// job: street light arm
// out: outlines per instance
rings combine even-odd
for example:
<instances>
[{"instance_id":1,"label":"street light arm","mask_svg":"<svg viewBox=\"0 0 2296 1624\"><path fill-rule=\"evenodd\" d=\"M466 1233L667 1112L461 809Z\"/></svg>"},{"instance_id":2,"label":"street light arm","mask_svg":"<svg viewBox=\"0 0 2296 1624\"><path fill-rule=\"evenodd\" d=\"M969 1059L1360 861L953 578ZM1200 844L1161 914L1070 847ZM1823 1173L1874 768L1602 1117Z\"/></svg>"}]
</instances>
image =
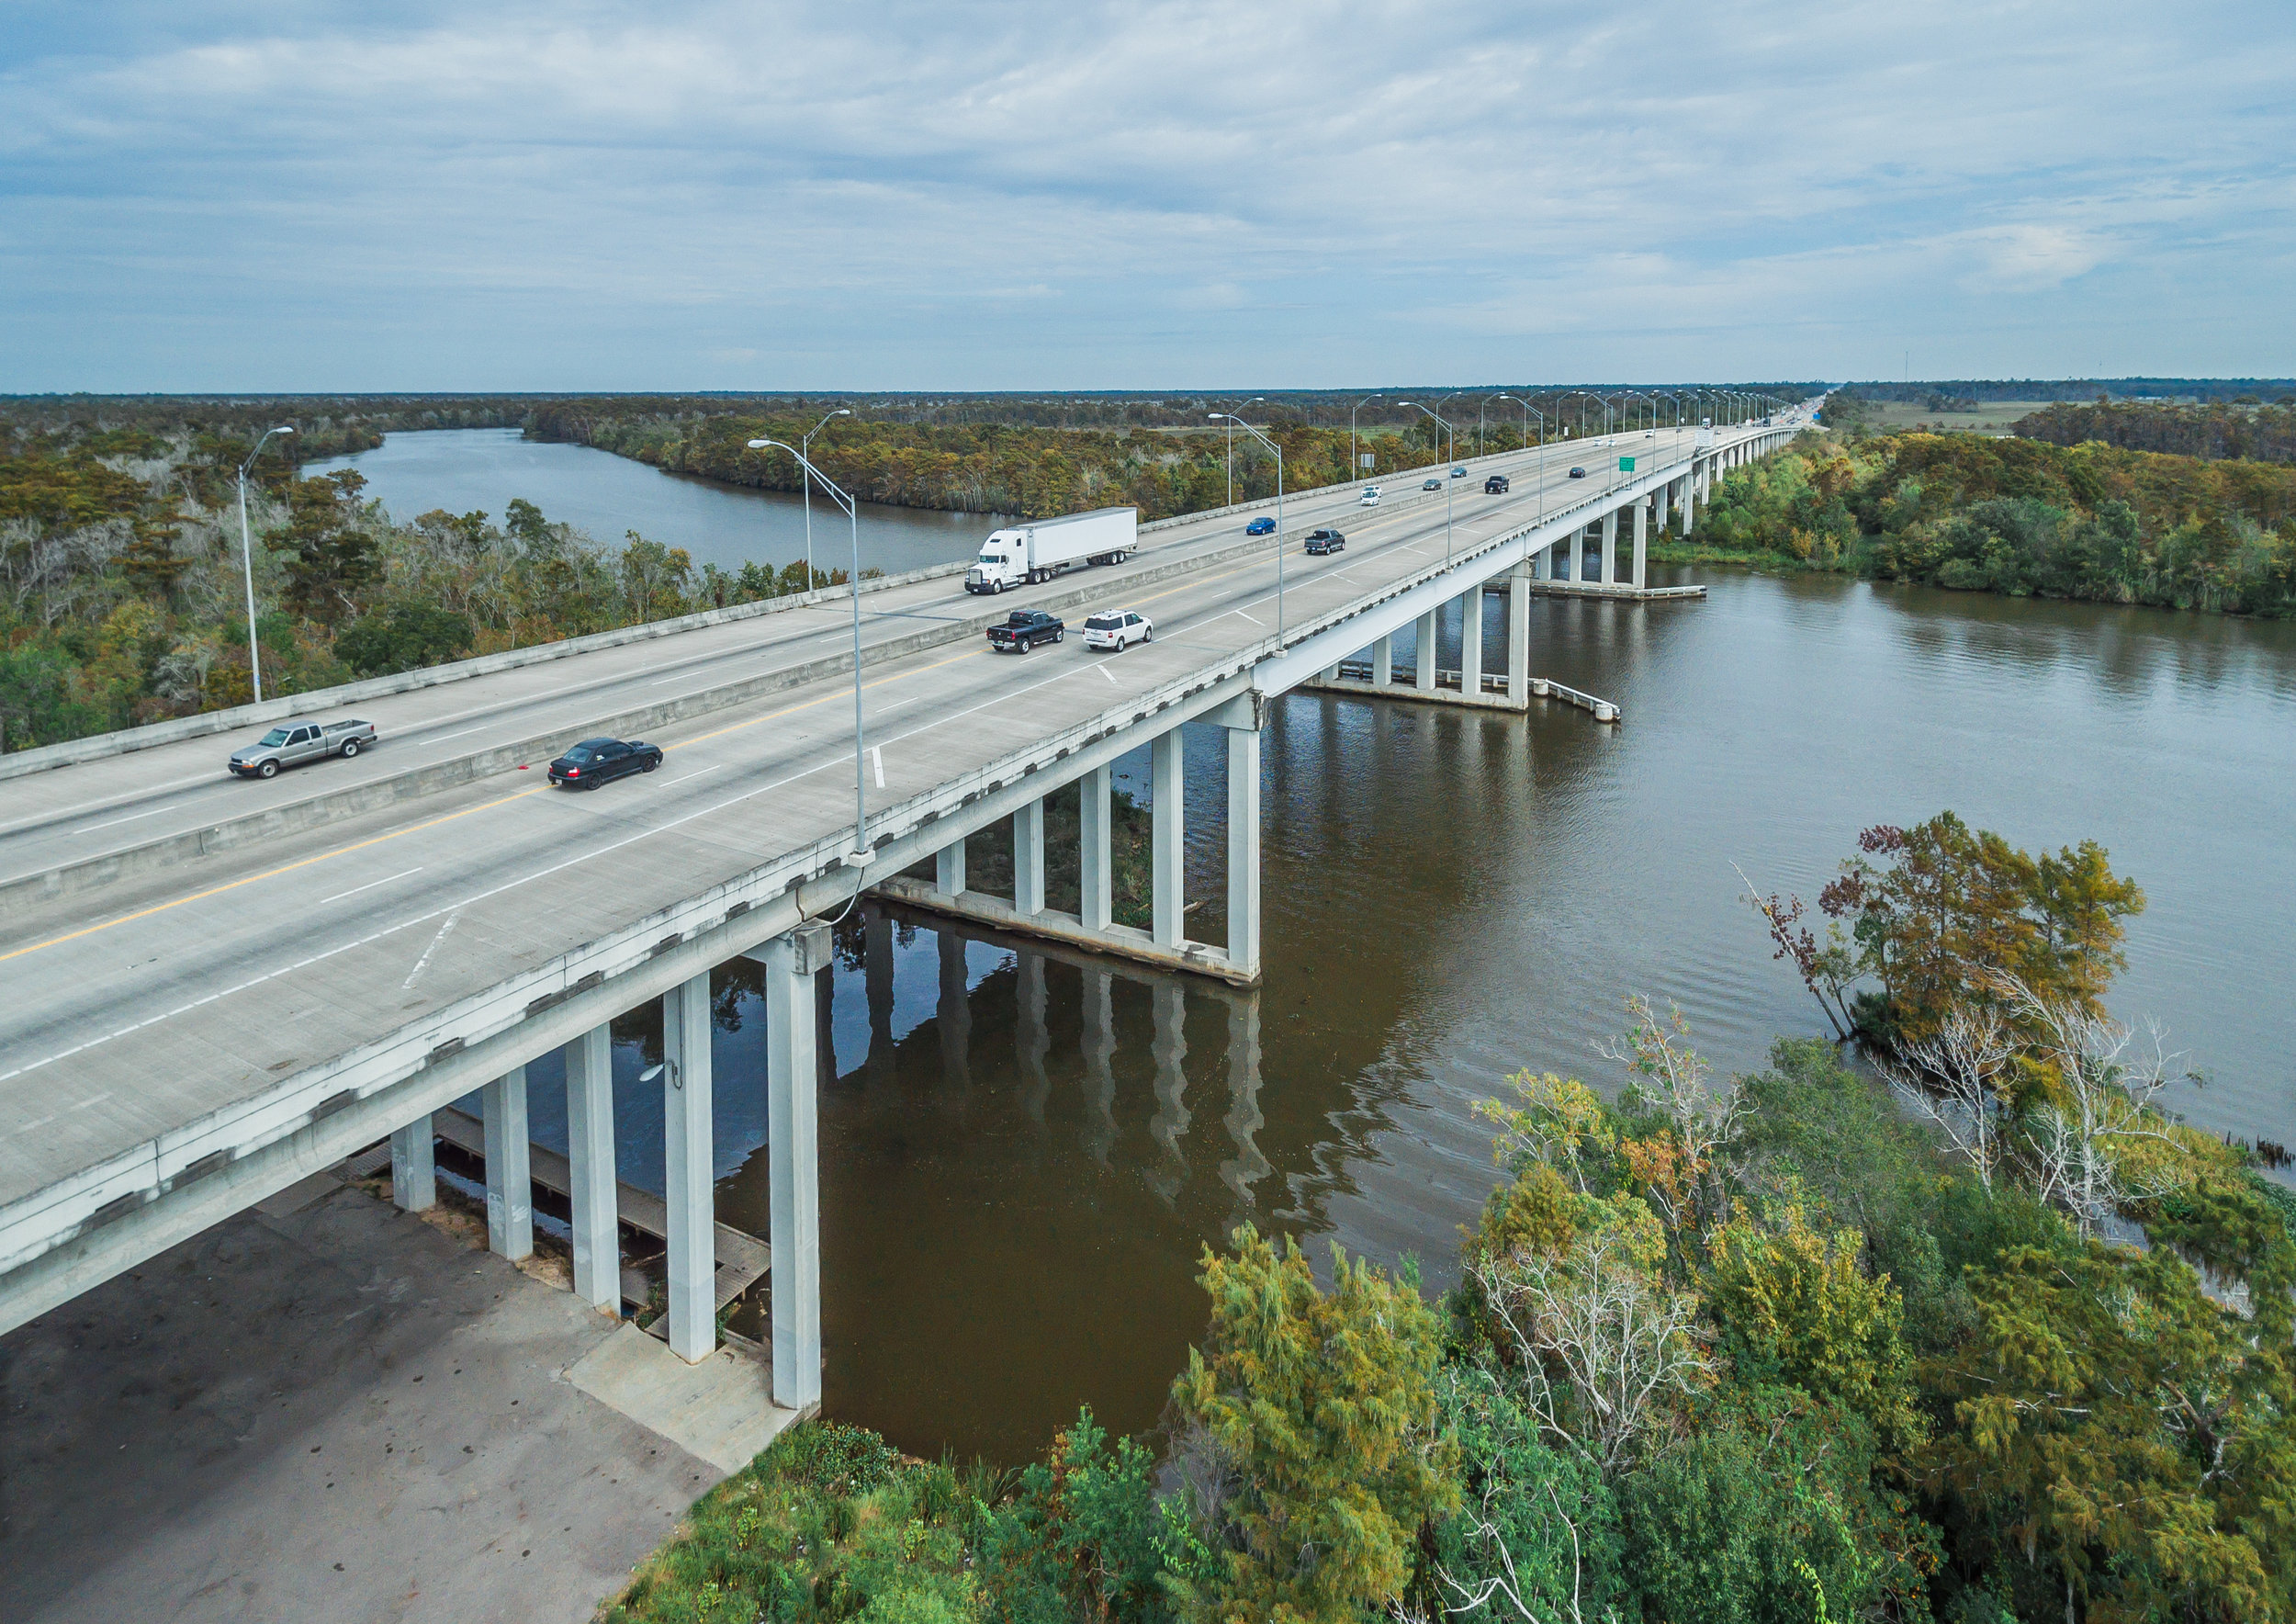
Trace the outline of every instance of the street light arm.
<instances>
[{"instance_id":1,"label":"street light arm","mask_svg":"<svg viewBox=\"0 0 2296 1624\"><path fill-rule=\"evenodd\" d=\"M767 438L747 441L747 449L760 450L771 447L788 451L814 479L825 487L851 518L856 513L856 500L825 475L816 465L812 465L803 451L782 441Z\"/></svg>"}]
</instances>

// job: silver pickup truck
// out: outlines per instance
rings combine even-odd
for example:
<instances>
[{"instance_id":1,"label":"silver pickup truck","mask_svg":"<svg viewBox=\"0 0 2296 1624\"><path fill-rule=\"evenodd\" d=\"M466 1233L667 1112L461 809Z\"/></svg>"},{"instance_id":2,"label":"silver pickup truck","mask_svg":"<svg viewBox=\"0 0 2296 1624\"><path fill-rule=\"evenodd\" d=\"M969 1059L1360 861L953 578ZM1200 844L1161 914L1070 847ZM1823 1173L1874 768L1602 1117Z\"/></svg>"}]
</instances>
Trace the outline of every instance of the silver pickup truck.
<instances>
[{"instance_id":1,"label":"silver pickup truck","mask_svg":"<svg viewBox=\"0 0 2296 1624\"><path fill-rule=\"evenodd\" d=\"M325 722L298 720L276 726L255 743L232 753L226 765L235 776L274 778L282 768L332 755L350 759L377 741L377 730L369 721L348 719Z\"/></svg>"}]
</instances>

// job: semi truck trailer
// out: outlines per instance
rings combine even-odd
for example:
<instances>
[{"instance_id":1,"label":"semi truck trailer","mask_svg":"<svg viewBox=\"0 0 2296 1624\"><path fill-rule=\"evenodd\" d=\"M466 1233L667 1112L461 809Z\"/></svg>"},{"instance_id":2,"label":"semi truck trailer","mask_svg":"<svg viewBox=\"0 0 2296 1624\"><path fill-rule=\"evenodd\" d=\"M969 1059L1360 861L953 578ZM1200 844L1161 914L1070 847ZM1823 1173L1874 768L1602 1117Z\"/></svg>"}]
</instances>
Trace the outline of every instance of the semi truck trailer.
<instances>
[{"instance_id":1,"label":"semi truck trailer","mask_svg":"<svg viewBox=\"0 0 2296 1624\"><path fill-rule=\"evenodd\" d=\"M968 571L963 584L970 593L996 593L1014 586L1048 581L1075 564L1121 563L1136 547L1137 509L1117 506L997 529L984 542L974 566Z\"/></svg>"}]
</instances>

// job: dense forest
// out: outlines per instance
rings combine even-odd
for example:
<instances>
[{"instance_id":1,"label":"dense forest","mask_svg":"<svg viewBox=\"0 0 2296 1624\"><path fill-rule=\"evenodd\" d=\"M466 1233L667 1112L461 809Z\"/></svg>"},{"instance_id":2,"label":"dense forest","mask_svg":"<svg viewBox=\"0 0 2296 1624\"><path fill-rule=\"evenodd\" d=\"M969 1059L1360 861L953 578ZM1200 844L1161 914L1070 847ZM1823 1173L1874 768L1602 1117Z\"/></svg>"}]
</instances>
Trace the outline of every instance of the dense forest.
<instances>
[{"instance_id":1,"label":"dense forest","mask_svg":"<svg viewBox=\"0 0 2296 1624\"><path fill-rule=\"evenodd\" d=\"M253 696L235 476L273 412L266 409L157 427L7 422L0 453L0 747L12 750L248 701ZM616 548L580 535L519 500L501 517L431 512L402 524L363 498L356 472L300 479L275 436L250 470L248 504L264 694L301 693L350 680L803 590L805 567L694 570L686 552L628 532ZM307 419L311 440L371 433L373 419ZM816 585L844 578L817 571Z\"/></svg>"},{"instance_id":2,"label":"dense forest","mask_svg":"<svg viewBox=\"0 0 2296 1624\"><path fill-rule=\"evenodd\" d=\"M2251 399L2243 402L2184 405L2155 402L2099 400L2086 404L2058 403L2020 419L2012 427L2018 435L2068 447L2093 441L2121 448L2213 459L2240 458L2279 462L2296 461L2296 400L2283 396L2283 403L2270 406Z\"/></svg>"},{"instance_id":3,"label":"dense forest","mask_svg":"<svg viewBox=\"0 0 2296 1624\"><path fill-rule=\"evenodd\" d=\"M2064 446L2035 439L1910 433L1867 436L1853 432L1844 437L1806 433L1784 451L1729 475L1695 526L1694 539L1706 553L1773 558L1793 566L1840 570L1966 590L2282 616L2296 613L2296 468L2255 461L2162 455L2092 443Z\"/></svg>"},{"instance_id":4,"label":"dense forest","mask_svg":"<svg viewBox=\"0 0 2296 1624\"><path fill-rule=\"evenodd\" d=\"M2296 1199L2258 1174L2250 1152L2184 1128L2161 1105L2178 1066L2106 1012L2124 925L2144 898L2092 842L2031 854L1943 813L1919 827L1870 829L1817 901L1750 896L1773 946L1874 1064L1853 1069L1832 1042L1782 1038L1760 1075L1716 1078L1679 1018L1629 999L1608 1097L1573 1078L1525 1073L1484 1107L1503 1175L1463 1244L1457 1287L1430 1302L1409 1258L1391 1273L1334 1253L1321 1277L1295 1245L1244 1228L1201 1262L1209 1320L1153 1437L1111 1438L1087 1411L1021 1470L909 1460L853 1426L804 1424L704 1499L604 1615L624 1624L717 1620L1341 1621L1531 1620L1538 1624L1783 1624L1861 1618L1972 1624L2231 1624L2296 1617Z\"/></svg>"}]
</instances>

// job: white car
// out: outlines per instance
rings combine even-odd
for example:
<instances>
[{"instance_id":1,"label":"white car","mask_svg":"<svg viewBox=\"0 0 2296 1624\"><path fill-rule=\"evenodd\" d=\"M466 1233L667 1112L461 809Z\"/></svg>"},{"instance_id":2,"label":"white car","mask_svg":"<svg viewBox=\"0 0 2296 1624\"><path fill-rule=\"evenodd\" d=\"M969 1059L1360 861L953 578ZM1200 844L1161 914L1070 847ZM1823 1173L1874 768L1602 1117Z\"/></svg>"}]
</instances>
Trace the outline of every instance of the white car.
<instances>
[{"instance_id":1,"label":"white car","mask_svg":"<svg viewBox=\"0 0 2296 1624\"><path fill-rule=\"evenodd\" d=\"M1146 643L1153 640L1153 622L1137 612L1097 612L1084 622L1084 641L1086 648L1121 651L1134 643Z\"/></svg>"},{"instance_id":2,"label":"white car","mask_svg":"<svg viewBox=\"0 0 2296 1624\"><path fill-rule=\"evenodd\" d=\"M1381 494L1380 489L1377 484L1367 486L1363 491L1359 499L1359 506L1369 507L1379 505Z\"/></svg>"}]
</instances>

